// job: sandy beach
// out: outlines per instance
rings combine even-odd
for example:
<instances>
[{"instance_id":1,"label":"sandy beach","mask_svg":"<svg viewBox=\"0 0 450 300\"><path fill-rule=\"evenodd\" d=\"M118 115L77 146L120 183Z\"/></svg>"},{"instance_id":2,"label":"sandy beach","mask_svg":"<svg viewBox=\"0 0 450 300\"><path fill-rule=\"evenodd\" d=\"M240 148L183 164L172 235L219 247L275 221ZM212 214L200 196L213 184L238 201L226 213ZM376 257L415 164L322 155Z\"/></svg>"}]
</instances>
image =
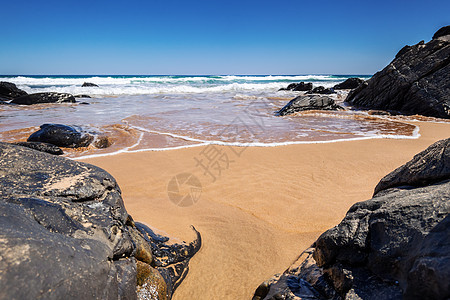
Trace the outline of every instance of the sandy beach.
<instances>
[{"instance_id":1,"label":"sandy beach","mask_svg":"<svg viewBox=\"0 0 450 300\"><path fill-rule=\"evenodd\" d=\"M377 139L318 144L309 144L262 148L258 147L236 148L217 146L215 150L227 155L229 165L215 179L198 166L196 162L204 153L206 146L167 151L131 153L80 160L102 167L112 174L120 185L127 210L135 220L145 223L160 233L170 236L175 241L191 241L195 236L189 225L193 225L202 233L203 245L199 253L192 258L188 277L175 292L174 299L250 299L259 284L274 274L284 271L323 231L338 224L353 203L371 198L375 186L382 177L397 167L403 164L435 141L449 137L450 123L419 123L421 137L417 139ZM202 192L198 202L189 207L179 207L169 200L167 190L168 183L174 175L187 172L194 174L201 182Z\"/></svg>"}]
</instances>

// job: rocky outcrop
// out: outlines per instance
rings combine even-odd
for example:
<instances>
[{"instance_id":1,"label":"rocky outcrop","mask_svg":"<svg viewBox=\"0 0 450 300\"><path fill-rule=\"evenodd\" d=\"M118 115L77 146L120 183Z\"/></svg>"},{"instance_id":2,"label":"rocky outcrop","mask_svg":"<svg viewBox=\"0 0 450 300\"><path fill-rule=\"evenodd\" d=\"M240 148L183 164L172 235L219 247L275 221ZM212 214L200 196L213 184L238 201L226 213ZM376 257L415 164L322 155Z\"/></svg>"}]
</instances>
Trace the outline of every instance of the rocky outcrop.
<instances>
[{"instance_id":1,"label":"rocky outcrop","mask_svg":"<svg viewBox=\"0 0 450 300\"><path fill-rule=\"evenodd\" d=\"M356 77L352 77L354 78L349 78L343 82L338 84L333 87L334 90L350 89L354 89L364 82L365 81L361 79Z\"/></svg>"},{"instance_id":2,"label":"rocky outcrop","mask_svg":"<svg viewBox=\"0 0 450 300\"><path fill-rule=\"evenodd\" d=\"M40 126L41 129L31 134L27 141L30 142L42 142L52 144L61 147L73 148L86 147L94 140L94 136L90 134L85 132L78 126L71 126L59 124L44 124Z\"/></svg>"},{"instance_id":3,"label":"rocky outcrop","mask_svg":"<svg viewBox=\"0 0 450 300\"><path fill-rule=\"evenodd\" d=\"M48 92L43 93L39 93L31 94L19 97L12 100L11 103L25 105L30 105L44 103L75 103L76 101L74 97L70 94L62 93Z\"/></svg>"},{"instance_id":4,"label":"rocky outcrop","mask_svg":"<svg viewBox=\"0 0 450 300\"><path fill-rule=\"evenodd\" d=\"M336 93L333 89L322 87L324 86L321 86L317 87L312 90L307 92L307 94L332 94Z\"/></svg>"},{"instance_id":5,"label":"rocky outcrop","mask_svg":"<svg viewBox=\"0 0 450 300\"><path fill-rule=\"evenodd\" d=\"M310 110L340 110L344 108L336 104L334 100L328 97L324 96L312 95L307 96L299 96L293 99L280 110L275 114L282 116L290 114L301 111Z\"/></svg>"},{"instance_id":6,"label":"rocky outcrop","mask_svg":"<svg viewBox=\"0 0 450 300\"><path fill-rule=\"evenodd\" d=\"M47 153L55 155L60 155L64 154L62 149L54 145L48 143L40 142L16 142L15 145L21 146L33 149L38 151Z\"/></svg>"},{"instance_id":7,"label":"rocky outcrop","mask_svg":"<svg viewBox=\"0 0 450 300\"><path fill-rule=\"evenodd\" d=\"M82 85L82 87L98 87L98 85L93 83L88 82L84 82Z\"/></svg>"},{"instance_id":8,"label":"rocky outcrop","mask_svg":"<svg viewBox=\"0 0 450 300\"><path fill-rule=\"evenodd\" d=\"M125 209L120 190L113 177L98 167L10 144L0 143L0 240L0 299L127 299L170 299L173 292L186 275L189 260L201 247L201 239L198 231L196 240L192 243L168 245L166 238L157 235L144 225L134 222Z\"/></svg>"},{"instance_id":9,"label":"rocky outcrop","mask_svg":"<svg viewBox=\"0 0 450 300\"><path fill-rule=\"evenodd\" d=\"M450 151L450 138L436 143L414 157L412 161L394 171L382 179L376 188L374 197L370 200L358 203L352 206L340 224L322 234L309 250L304 252L296 263L283 273L263 283L255 292L254 300L267 299L429 299L448 299L450 295L450 286L447 281L450 276L450 175L449 169Z\"/></svg>"},{"instance_id":10,"label":"rocky outcrop","mask_svg":"<svg viewBox=\"0 0 450 300\"><path fill-rule=\"evenodd\" d=\"M441 28L433 35L432 39L440 39L445 41L449 41L450 37L450 25Z\"/></svg>"},{"instance_id":11,"label":"rocky outcrop","mask_svg":"<svg viewBox=\"0 0 450 300\"><path fill-rule=\"evenodd\" d=\"M288 85L287 88L281 88L280 91L283 90L301 91L309 91L313 89L313 84L311 83L299 82L301 83L293 83Z\"/></svg>"},{"instance_id":12,"label":"rocky outcrop","mask_svg":"<svg viewBox=\"0 0 450 300\"><path fill-rule=\"evenodd\" d=\"M350 104L359 108L385 110L409 114L417 114L434 117L445 118L450 118L450 38L448 26L439 30L431 41L427 43L421 42L413 46L406 46L400 50L393 61L381 71L375 74L372 78L349 93L346 100Z\"/></svg>"},{"instance_id":13,"label":"rocky outcrop","mask_svg":"<svg viewBox=\"0 0 450 300\"><path fill-rule=\"evenodd\" d=\"M79 94L81 95L74 95L75 98L93 98L91 96L83 94Z\"/></svg>"},{"instance_id":14,"label":"rocky outcrop","mask_svg":"<svg viewBox=\"0 0 450 300\"><path fill-rule=\"evenodd\" d=\"M450 138L436 143L430 146L426 151L414 156L414 158L406 164L400 167L383 178L375 188L374 195L376 195L380 192L391 188L402 187L419 187L450 179Z\"/></svg>"},{"instance_id":15,"label":"rocky outcrop","mask_svg":"<svg viewBox=\"0 0 450 300\"><path fill-rule=\"evenodd\" d=\"M0 82L0 100L7 101L7 100L11 100L15 98L27 95L28 94L24 91L18 88L17 87L14 83L6 82Z\"/></svg>"}]
</instances>

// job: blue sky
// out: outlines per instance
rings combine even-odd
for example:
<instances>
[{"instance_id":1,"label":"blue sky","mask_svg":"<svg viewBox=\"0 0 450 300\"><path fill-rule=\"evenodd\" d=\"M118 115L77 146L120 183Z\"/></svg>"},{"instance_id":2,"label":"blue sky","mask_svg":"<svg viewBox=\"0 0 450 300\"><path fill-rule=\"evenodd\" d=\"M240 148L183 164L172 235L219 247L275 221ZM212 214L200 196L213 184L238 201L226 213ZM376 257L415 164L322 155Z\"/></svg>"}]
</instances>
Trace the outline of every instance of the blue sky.
<instances>
[{"instance_id":1,"label":"blue sky","mask_svg":"<svg viewBox=\"0 0 450 300\"><path fill-rule=\"evenodd\" d=\"M4 0L2 4L2 35L0 39L0 74L240 74L371 74L383 68L405 44L414 44L422 40L429 41L437 29L450 23L450 0L436 1L395 0L385 1L296 1L292 0L260 1L183 1L163 0L55 1L51 0L41 1Z\"/></svg>"}]
</instances>

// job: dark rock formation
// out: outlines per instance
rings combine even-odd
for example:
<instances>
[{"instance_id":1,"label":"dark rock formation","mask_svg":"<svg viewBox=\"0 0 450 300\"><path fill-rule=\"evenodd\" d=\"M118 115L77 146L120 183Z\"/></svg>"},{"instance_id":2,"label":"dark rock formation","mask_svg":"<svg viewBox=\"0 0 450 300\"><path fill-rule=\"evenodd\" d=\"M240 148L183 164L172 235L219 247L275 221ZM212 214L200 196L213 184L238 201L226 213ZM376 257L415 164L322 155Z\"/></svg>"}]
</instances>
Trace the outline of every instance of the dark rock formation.
<instances>
[{"instance_id":1,"label":"dark rock formation","mask_svg":"<svg viewBox=\"0 0 450 300\"><path fill-rule=\"evenodd\" d=\"M62 149L52 144L41 142L16 142L15 145L21 146L33 149L39 151L55 155L60 155L64 154Z\"/></svg>"},{"instance_id":2,"label":"dark rock formation","mask_svg":"<svg viewBox=\"0 0 450 300\"><path fill-rule=\"evenodd\" d=\"M101 149L110 147L113 143L113 142L109 137L105 136L99 136L95 138L94 142L94 146L97 148Z\"/></svg>"},{"instance_id":3,"label":"dark rock formation","mask_svg":"<svg viewBox=\"0 0 450 300\"><path fill-rule=\"evenodd\" d=\"M393 61L381 71L377 73L370 79L349 93L346 100L349 104L362 108L395 111L405 114L415 114L443 118L450 118L450 39L448 26L439 30L431 41L427 43L422 42L413 46L407 46L400 50Z\"/></svg>"},{"instance_id":4,"label":"dark rock formation","mask_svg":"<svg viewBox=\"0 0 450 300\"><path fill-rule=\"evenodd\" d=\"M34 133L28 138L28 142L42 142L52 144L61 147L75 148L82 147L86 147L95 139L92 135L83 131L80 127L76 126L70 126L59 124L44 124L40 126L41 129Z\"/></svg>"},{"instance_id":5,"label":"dark rock formation","mask_svg":"<svg viewBox=\"0 0 450 300\"><path fill-rule=\"evenodd\" d=\"M82 85L82 87L98 87L98 85L93 83L88 82L84 82Z\"/></svg>"},{"instance_id":6,"label":"dark rock formation","mask_svg":"<svg viewBox=\"0 0 450 300\"><path fill-rule=\"evenodd\" d=\"M364 82L365 81L361 79L356 77L352 77L354 78L349 78L343 82L338 84L333 87L334 90L348 89L352 89L357 88L360 84Z\"/></svg>"},{"instance_id":7,"label":"dark rock formation","mask_svg":"<svg viewBox=\"0 0 450 300\"><path fill-rule=\"evenodd\" d=\"M338 110L343 109L340 105L335 104L334 100L328 97L324 96L311 95L309 96L298 96L292 100L276 113L277 115L282 116L294 113L299 111L312 110Z\"/></svg>"},{"instance_id":8,"label":"dark rock formation","mask_svg":"<svg viewBox=\"0 0 450 300\"><path fill-rule=\"evenodd\" d=\"M83 94L79 94L81 95L74 95L75 98L93 98L91 96Z\"/></svg>"},{"instance_id":9,"label":"dark rock formation","mask_svg":"<svg viewBox=\"0 0 450 300\"><path fill-rule=\"evenodd\" d=\"M263 283L257 290L253 299L414 299L448 299L450 295L450 217L450 138L436 143L417 155L408 163L394 171L382 179L376 188L374 197L370 200L358 203L352 206L340 224L322 234L310 249L304 252L297 262L285 272Z\"/></svg>"},{"instance_id":10,"label":"dark rock formation","mask_svg":"<svg viewBox=\"0 0 450 300\"><path fill-rule=\"evenodd\" d=\"M299 82L301 83L295 83L289 84L287 88L282 88L279 90L284 90L301 91L309 91L313 89L313 84L311 83Z\"/></svg>"},{"instance_id":11,"label":"dark rock formation","mask_svg":"<svg viewBox=\"0 0 450 300\"><path fill-rule=\"evenodd\" d=\"M419 187L432 184L433 183L450 179L450 139L446 139L438 142L432 145L425 151L418 154L409 162L393 171L382 179L375 188L374 195L384 190L397 187Z\"/></svg>"},{"instance_id":12,"label":"dark rock formation","mask_svg":"<svg viewBox=\"0 0 450 300\"><path fill-rule=\"evenodd\" d=\"M10 144L0 142L0 298L5 299L135 299L139 297L147 299L170 299L174 290L186 274L189 259L198 251L201 245L200 235L190 244L165 245L167 239L156 235L143 225L134 222L125 210L119 187L112 176L98 167Z\"/></svg>"},{"instance_id":13,"label":"dark rock formation","mask_svg":"<svg viewBox=\"0 0 450 300\"><path fill-rule=\"evenodd\" d=\"M7 100L11 100L15 98L27 95L28 94L24 91L18 88L15 84L8 82L0 82L0 100L6 101Z\"/></svg>"},{"instance_id":14,"label":"dark rock formation","mask_svg":"<svg viewBox=\"0 0 450 300\"><path fill-rule=\"evenodd\" d=\"M322 87L324 86L319 86L308 92L306 93L309 94L332 94L336 93L333 89Z\"/></svg>"},{"instance_id":15,"label":"dark rock formation","mask_svg":"<svg viewBox=\"0 0 450 300\"><path fill-rule=\"evenodd\" d=\"M75 98L70 94L62 93L46 92L44 93L37 93L19 97L12 100L11 103L17 104L28 105L43 103L66 103L64 102L74 103L76 102Z\"/></svg>"},{"instance_id":16,"label":"dark rock formation","mask_svg":"<svg viewBox=\"0 0 450 300\"><path fill-rule=\"evenodd\" d=\"M448 40L450 37L450 25L441 28L433 35L432 39L439 39Z\"/></svg>"}]
</instances>

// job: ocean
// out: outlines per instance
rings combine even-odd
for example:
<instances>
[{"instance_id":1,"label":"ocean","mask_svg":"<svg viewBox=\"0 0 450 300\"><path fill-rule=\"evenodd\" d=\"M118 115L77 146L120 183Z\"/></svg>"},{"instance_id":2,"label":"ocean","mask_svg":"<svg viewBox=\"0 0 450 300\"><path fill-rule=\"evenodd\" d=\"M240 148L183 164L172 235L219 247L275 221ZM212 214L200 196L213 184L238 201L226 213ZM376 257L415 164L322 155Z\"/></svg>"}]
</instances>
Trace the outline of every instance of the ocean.
<instances>
[{"instance_id":1,"label":"ocean","mask_svg":"<svg viewBox=\"0 0 450 300\"><path fill-rule=\"evenodd\" d=\"M304 143L317 143L376 138L417 138L419 134L416 126L392 117L371 115L363 111L351 110L332 112L310 111L283 117L277 117L274 113L302 92L278 91L293 82L311 82L315 86L331 87L351 77L357 77L367 80L371 76L361 75L282 75L253 76L247 75L195 76L65 76L40 75L36 76L0 76L0 81L12 82L28 93L47 92L58 92L92 96L76 99L85 104L42 104L29 106L7 105L0 106L0 140L10 142L24 140L42 124L53 123L81 126L86 132L108 137L112 145L104 150L93 146L76 151L66 151L69 157L108 155L121 152L159 151L210 144L228 145L234 147L265 147ZM345 106L344 101L348 91L338 91L332 96L338 104ZM99 87L80 87L85 82L95 83Z\"/></svg>"}]
</instances>

